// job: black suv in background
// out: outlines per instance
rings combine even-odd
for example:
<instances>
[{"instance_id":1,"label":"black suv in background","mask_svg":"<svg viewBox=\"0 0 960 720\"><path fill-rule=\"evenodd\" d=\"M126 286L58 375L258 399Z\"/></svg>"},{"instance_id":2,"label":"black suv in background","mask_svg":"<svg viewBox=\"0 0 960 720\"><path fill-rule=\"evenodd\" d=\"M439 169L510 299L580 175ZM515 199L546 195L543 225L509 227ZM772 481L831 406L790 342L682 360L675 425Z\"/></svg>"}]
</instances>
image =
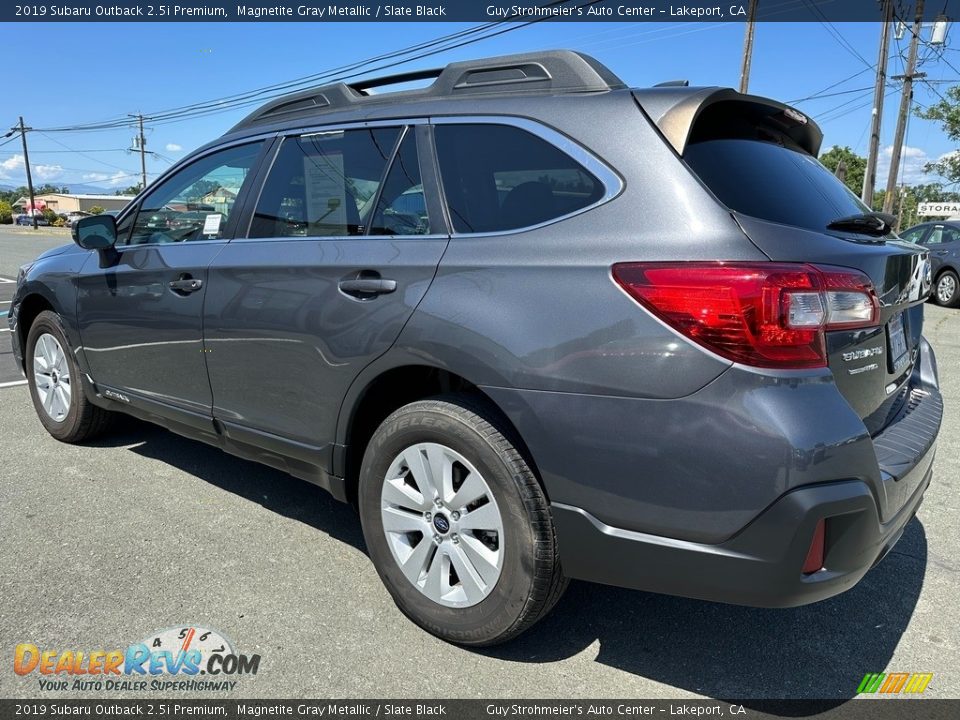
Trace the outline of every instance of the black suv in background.
<instances>
[{"instance_id":1,"label":"black suv in background","mask_svg":"<svg viewBox=\"0 0 960 720\"><path fill-rule=\"evenodd\" d=\"M507 641L549 611L571 577L672 594L761 606L791 606L826 598L853 586L897 541L930 483L942 405L934 354L921 332L931 277L927 252L901 241L816 160L822 135L810 118L780 103L719 88L627 88L612 72L584 54L559 51L454 63L439 71L317 88L269 102L217 140L191 154L138 196L118 218L98 216L77 223L74 246L55 249L21 270L9 317L14 353L23 366L40 422L58 440L84 442L123 412L286 471L357 505L370 557L400 609L428 631L455 642L476 645ZM431 77L426 89L369 94L374 87Z\"/></svg>"}]
</instances>

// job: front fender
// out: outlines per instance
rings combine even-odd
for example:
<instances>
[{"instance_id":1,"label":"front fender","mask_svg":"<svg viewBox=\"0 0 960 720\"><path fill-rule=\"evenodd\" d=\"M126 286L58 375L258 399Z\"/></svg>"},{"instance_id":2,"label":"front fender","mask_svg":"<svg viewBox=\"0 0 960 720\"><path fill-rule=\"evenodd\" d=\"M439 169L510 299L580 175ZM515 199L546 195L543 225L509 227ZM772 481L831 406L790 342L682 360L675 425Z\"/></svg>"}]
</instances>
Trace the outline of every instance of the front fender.
<instances>
[{"instance_id":1,"label":"front fender","mask_svg":"<svg viewBox=\"0 0 960 720\"><path fill-rule=\"evenodd\" d=\"M81 349L82 344L77 321L77 274L90 253L84 251L68 252L40 257L18 281L8 316L15 356L21 367L25 372L24 355L26 337L33 320L43 309L49 308L58 314L67 339L83 372L87 372L87 365Z\"/></svg>"}]
</instances>

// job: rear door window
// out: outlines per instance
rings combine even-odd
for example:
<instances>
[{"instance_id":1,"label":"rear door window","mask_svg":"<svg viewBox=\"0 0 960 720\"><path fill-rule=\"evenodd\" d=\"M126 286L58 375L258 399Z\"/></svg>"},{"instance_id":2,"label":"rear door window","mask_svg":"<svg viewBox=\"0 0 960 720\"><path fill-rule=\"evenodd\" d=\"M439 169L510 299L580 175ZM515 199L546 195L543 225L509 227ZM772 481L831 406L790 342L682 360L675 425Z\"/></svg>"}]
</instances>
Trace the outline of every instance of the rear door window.
<instances>
[{"instance_id":1,"label":"rear door window","mask_svg":"<svg viewBox=\"0 0 960 720\"><path fill-rule=\"evenodd\" d=\"M870 211L857 196L815 158L790 144L747 139L710 139L691 143L683 154L686 163L719 200L731 210L768 221L819 231L824 231L829 223L837 219Z\"/></svg>"},{"instance_id":2,"label":"rear door window","mask_svg":"<svg viewBox=\"0 0 960 720\"><path fill-rule=\"evenodd\" d=\"M929 235L924 241L924 245L939 245L954 242L960 237L960 231L952 227L941 225L934 226Z\"/></svg>"},{"instance_id":3,"label":"rear door window","mask_svg":"<svg viewBox=\"0 0 960 720\"><path fill-rule=\"evenodd\" d=\"M249 238L268 238L365 235L388 163L393 153L402 128L392 127L328 131L288 138L284 140L260 194L250 228Z\"/></svg>"},{"instance_id":4,"label":"rear door window","mask_svg":"<svg viewBox=\"0 0 960 720\"><path fill-rule=\"evenodd\" d=\"M563 217L596 203L603 197L605 189L601 181L574 159L547 141L525 130L508 125L488 124L440 124L435 127L437 154L447 204L455 232L460 233L496 232L515 230L536 225Z\"/></svg>"}]
</instances>

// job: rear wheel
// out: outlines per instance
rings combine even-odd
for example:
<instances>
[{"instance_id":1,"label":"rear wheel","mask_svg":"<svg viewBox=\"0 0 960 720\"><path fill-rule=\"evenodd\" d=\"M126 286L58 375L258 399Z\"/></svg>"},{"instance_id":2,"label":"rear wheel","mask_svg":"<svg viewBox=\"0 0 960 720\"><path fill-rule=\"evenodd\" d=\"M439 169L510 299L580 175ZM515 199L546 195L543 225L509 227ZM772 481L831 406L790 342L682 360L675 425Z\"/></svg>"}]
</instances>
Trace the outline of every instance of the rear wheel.
<instances>
[{"instance_id":1,"label":"rear wheel","mask_svg":"<svg viewBox=\"0 0 960 720\"><path fill-rule=\"evenodd\" d=\"M948 269L942 272L938 277L934 291L934 298L937 304L948 307L957 307L960 303L960 281L956 272Z\"/></svg>"},{"instance_id":2,"label":"rear wheel","mask_svg":"<svg viewBox=\"0 0 960 720\"><path fill-rule=\"evenodd\" d=\"M374 434L364 455L359 488L360 514L367 546L378 573L401 611L426 630L446 640L467 645L490 645L505 641L524 631L552 608L566 586L560 568L550 511L540 484L492 409L468 396L447 396L409 404L389 416Z\"/></svg>"},{"instance_id":3,"label":"rear wheel","mask_svg":"<svg viewBox=\"0 0 960 720\"><path fill-rule=\"evenodd\" d=\"M44 311L38 315L28 333L26 345L26 364L28 384L35 409L41 422L49 433L58 440L72 443L81 442L100 434L108 426L113 414L90 403L84 393L84 384L88 382L78 366L70 349L58 315L51 311Z\"/></svg>"}]
</instances>

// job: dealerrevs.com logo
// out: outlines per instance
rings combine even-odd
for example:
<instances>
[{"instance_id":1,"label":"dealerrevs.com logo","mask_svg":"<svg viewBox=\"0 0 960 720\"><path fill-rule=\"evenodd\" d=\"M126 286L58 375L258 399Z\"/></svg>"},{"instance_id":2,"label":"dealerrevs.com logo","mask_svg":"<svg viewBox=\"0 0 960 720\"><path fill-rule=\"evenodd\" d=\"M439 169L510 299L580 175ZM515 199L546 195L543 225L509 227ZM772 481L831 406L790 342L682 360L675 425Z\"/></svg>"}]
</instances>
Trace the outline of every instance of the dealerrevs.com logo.
<instances>
[{"instance_id":1,"label":"dealerrevs.com logo","mask_svg":"<svg viewBox=\"0 0 960 720\"><path fill-rule=\"evenodd\" d=\"M125 649L91 650L43 648L31 643L19 643L14 651L14 671L19 676L36 678L41 691L231 691L236 687L238 676L256 675L262 658L259 654L247 655L235 652L232 643L217 631L200 627L187 626L171 628L152 634L141 642L130 645Z\"/></svg>"}]
</instances>

